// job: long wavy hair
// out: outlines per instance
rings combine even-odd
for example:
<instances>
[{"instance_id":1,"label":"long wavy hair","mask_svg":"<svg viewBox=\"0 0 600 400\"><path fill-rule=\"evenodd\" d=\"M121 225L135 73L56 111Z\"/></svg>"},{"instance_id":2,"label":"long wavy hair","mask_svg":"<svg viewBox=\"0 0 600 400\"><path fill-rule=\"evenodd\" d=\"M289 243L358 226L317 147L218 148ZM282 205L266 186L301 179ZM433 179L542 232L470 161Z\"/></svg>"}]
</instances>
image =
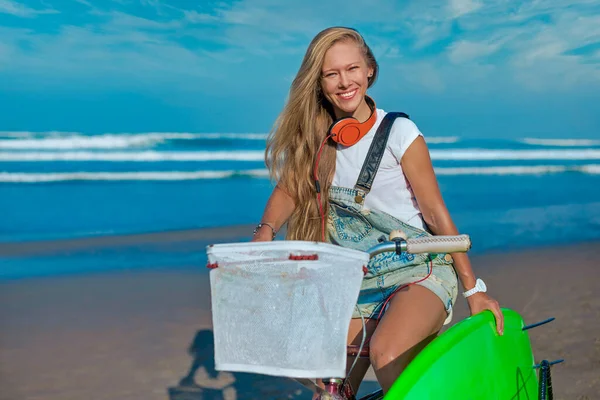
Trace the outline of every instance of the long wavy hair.
<instances>
[{"instance_id":1,"label":"long wavy hair","mask_svg":"<svg viewBox=\"0 0 600 400\"><path fill-rule=\"evenodd\" d=\"M341 27L332 27L319 32L311 42L291 86L287 102L276 120L267 140L265 160L271 179L277 182L278 187L290 195L295 203L295 208L288 222L286 240L297 240L321 241L321 222L314 177L315 160L321 144L328 134L328 130L335 118L333 108L321 91L322 67L327 50L336 43L344 41L353 41L359 46L364 55L367 65L373 69L373 74L368 80L368 89L375 83L378 73L378 64L371 50L357 31L351 28ZM336 156L336 146L332 140L324 145L318 167L318 175L321 191L321 200L325 217L329 210L329 190L335 172Z\"/></svg>"}]
</instances>

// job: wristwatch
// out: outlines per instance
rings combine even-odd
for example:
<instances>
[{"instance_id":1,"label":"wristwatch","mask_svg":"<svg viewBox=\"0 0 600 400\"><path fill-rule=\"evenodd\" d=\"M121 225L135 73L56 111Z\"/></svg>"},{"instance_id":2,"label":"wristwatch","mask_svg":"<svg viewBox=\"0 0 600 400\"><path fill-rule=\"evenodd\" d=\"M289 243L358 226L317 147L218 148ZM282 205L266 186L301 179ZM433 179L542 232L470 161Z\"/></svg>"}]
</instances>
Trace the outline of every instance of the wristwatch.
<instances>
[{"instance_id":1,"label":"wristwatch","mask_svg":"<svg viewBox=\"0 0 600 400\"><path fill-rule=\"evenodd\" d=\"M476 282L475 287L467 291L463 292L463 296L466 298L476 293L480 292L484 292L488 291L486 285L482 279L477 279Z\"/></svg>"}]
</instances>

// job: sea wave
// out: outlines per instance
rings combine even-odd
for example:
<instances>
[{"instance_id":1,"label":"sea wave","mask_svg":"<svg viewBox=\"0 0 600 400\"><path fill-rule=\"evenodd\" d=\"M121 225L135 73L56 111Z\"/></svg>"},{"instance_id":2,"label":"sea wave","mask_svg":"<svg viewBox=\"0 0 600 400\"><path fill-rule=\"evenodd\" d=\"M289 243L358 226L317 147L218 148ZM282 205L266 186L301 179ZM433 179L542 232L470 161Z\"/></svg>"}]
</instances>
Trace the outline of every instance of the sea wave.
<instances>
[{"instance_id":1,"label":"sea wave","mask_svg":"<svg viewBox=\"0 0 600 400\"><path fill-rule=\"evenodd\" d=\"M435 160L451 160L474 161L515 160L595 160L600 159L600 149L555 149L533 150L517 150L501 149L497 150L483 149L448 149L444 150L430 150L431 158Z\"/></svg>"},{"instance_id":2,"label":"sea wave","mask_svg":"<svg viewBox=\"0 0 600 400\"><path fill-rule=\"evenodd\" d=\"M223 179L239 177L262 178L268 177L268 171L265 169L249 170L179 171L132 172L82 172L60 173L0 173L0 182L9 183L35 183L50 182L73 181L175 181L194 180L217 179Z\"/></svg>"},{"instance_id":3,"label":"sea wave","mask_svg":"<svg viewBox=\"0 0 600 400\"><path fill-rule=\"evenodd\" d=\"M99 152L89 151L55 152L50 151L44 152L0 152L0 162L81 161L132 162L190 161L264 161L264 151L199 151L193 152L159 151L149 150L138 152ZM477 161L516 160L600 160L600 149L582 149L528 150L500 150L478 149L446 149L442 150L429 150L432 160Z\"/></svg>"},{"instance_id":4,"label":"sea wave","mask_svg":"<svg viewBox=\"0 0 600 400\"><path fill-rule=\"evenodd\" d=\"M544 146L569 147L581 147L600 146L600 140L584 139L553 139L531 138L525 138L519 141L526 144Z\"/></svg>"},{"instance_id":5,"label":"sea wave","mask_svg":"<svg viewBox=\"0 0 600 400\"><path fill-rule=\"evenodd\" d=\"M168 132L128 133L109 133L98 135L87 135L70 132L0 132L0 138L6 138L0 141L0 149L17 149L21 150L34 149L62 149L66 150L81 149L121 149L139 147L149 147L172 140L266 140L268 134L256 133L202 133Z\"/></svg>"},{"instance_id":6,"label":"sea wave","mask_svg":"<svg viewBox=\"0 0 600 400\"><path fill-rule=\"evenodd\" d=\"M451 167L435 168L436 175L450 175L454 176L459 175L541 175L557 173L574 172L589 174L600 174L600 164L589 164L587 165L570 166L562 165L546 165L524 166L504 166L482 167Z\"/></svg>"},{"instance_id":7,"label":"sea wave","mask_svg":"<svg viewBox=\"0 0 600 400\"><path fill-rule=\"evenodd\" d=\"M148 151L138 152L89 152L81 151L79 152L0 152L0 161L9 162L36 162L59 161L95 161L118 162L151 162L174 161L264 161L264 151L225 151L171 152Z\"/></svg>"},{"instance_id":8,"label":"sea wave","mask_svg":"<svg viewBox=\"0 0 600 400\"><path fill-rule=\"evenodd\" d=\"M107 133L99 135L88 135L71 132L54 132L0 132L0 146L0 150L67 150L90 149L122 149L148 147L174 140L235 140L266 141L268 134L264 133L203 133L169 132L125 133ZM428 137L426 141L430 144L448 144L457 143L460 138L455 136L453 137Z\"/></svg>"},{"instance_id":9,"label":"sea wave","mask_svg":"<svg viewBox=\"0 0 600 400\"><path fill-rule=\"evenodd\" d=\"M141 147L150 147L154 145L174 140L237 140L266 141L268 133L208 133L186 132L149 132L137 133L129 132L93 134L85 134L80 132L60 131L45 131L41 132L25 131L0 131L0 149L13 149L26 150L30 149L61 150L92 149L121 149ZM507 143L513 142L537 146L552 147L587 147L600 146L600 140L588 139L575 139L567 138L557 139L535 138L528 137L521 139L506 139ZM453 144L461 141L460 136L425 136L427 143L432 144Z\"/></svg>"},{"instance_id":10,"label":"sea wave","mask_svg":"<svg viewBox=\"0 0 600 400\"><path fill-rule=\"evenodd\" d=\"M449 144L456 143L460 141L460 138L457 136L453 136L451 137L426 137L425 139L428 144Z\"/></svg>"},{"instance_id":11,"label":"sea wave","mask_svg":"<svg viewBox=\"0 0 600 400\"><path fill-rule=\"evenodd\" d=\"M20 131L0 131L0 138L30 138L34 136L35 134L34 132ZM47 132L46 134L51 134L51 132Z\"/></svg>"},{"instance_id":12,"label":"sea wave","mask_svg":"<svg viewBox=\"0 0 600 400\"><path fill-rule=\"evenodd\" d=\"M0 183L40 183L72 181L172 181L224 179L244 177L245 178L268 178L268 171L264 169L251 169L249 170L213 170L191 171L163 171L135 172L80 172L58 173L0 173ZM590 165L572 166L548 165L528 166L491 167L435 168L436 174L440 176L481 175L540 175L572 172L596 175L600 174L600 164L588 164Z\"/></svg>"},{"instance_id":13,"label":"sea wave","mask_svg":"<svg viewBox=\"0 0 600 400\"><path fill-rule=\"evenodd\" d=\"M26 150L33 149L50 149L54 150L61 149L69 150L76 149L122 149L134 147L152 146L162 141L153 137L134 135L128 137L119 135L103 135L101 136L75 136L60 138L30 138L19 140L0 140L0 149Z\"/></svg>"}]
</instances>

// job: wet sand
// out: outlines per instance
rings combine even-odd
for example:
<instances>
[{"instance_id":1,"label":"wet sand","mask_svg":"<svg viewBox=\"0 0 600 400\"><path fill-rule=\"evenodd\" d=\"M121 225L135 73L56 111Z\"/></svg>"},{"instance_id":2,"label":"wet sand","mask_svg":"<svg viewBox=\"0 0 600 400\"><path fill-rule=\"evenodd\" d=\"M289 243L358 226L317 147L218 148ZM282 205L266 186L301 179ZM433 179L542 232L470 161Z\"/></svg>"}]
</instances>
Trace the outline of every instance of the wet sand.
<instances>
[{"instance_id":1,"label":"wet sand","mask_svg":"<svg viewBox=\"0 0 600 400\"><path fill-rule=\"evenodd\" d=\"M171 269L101 273L0 282L0 400L115 400L132 399L159 400L310 398L309 392L297 384L285 379L246 374L219 373L214 370L209 347L205 344L211 328L209 283L207 271L200 267L198 271ZM515 309L530 323L556 316L555 322L532 330L530 334L537 361L564 358L565 362L552 368L555 399L600 400L600 300L597 289L600 273L600 242L550 248L540 248L513 253L480 255L472 257L476 272L486 280L490 292L503 306ZM11 250L15 252L48 252L58 244L39 243ZM466 302L460 297L455 310L453 324L468 314ZM362 393L377 388L370 373ZM198 387L193 387L184 378L191 374ZM121 242L113 238L108 245L113 246ZM81 246L76 240L68 246ZM156 243L165 243L160 236Z\"/></svg>"}]
</instances>

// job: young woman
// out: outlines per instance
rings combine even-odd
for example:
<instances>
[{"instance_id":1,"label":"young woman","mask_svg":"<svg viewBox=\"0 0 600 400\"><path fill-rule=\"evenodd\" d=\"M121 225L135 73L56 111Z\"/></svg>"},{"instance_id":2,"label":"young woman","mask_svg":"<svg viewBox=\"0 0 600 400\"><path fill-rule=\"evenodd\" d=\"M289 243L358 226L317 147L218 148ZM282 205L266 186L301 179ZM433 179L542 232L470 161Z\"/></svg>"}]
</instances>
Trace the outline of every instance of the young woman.
<instances>
[{"instance_id":1,"label":"young woman","mask_svg":"<svg viewBox=\"0 0 600 400\"><path fill-rule=\"evenodd\" d=\"M407 115L384 118L389 114L378 108L366 93L378 76L378 65L370 49L356 30L335 26L321 32L311 42L291 87L288 101L278 119L267 143L266 161L272 177L278 183L267 203L262 220L255 230L253 241L272 240L279 229L287 222L287 240L325 241L365 251L394 230L400 229L409 237L428 235L454 235L459 234L442 199L423 135ZM436 336L444 324L449 323L460 280L472 314L488 309L495 314L499 334L503 329L503 320L498 303L486 294L483 282L475 277L466 253L426 255L381 255L372 259L368 266L349 331L349 344L360 344L362 333L361 315L368 319L366 327L370 340L370 360L359 360L347 381L355 393L371 363L385 393L415 355ZM336 121L347 122L346 116L356 118L354 128L347 128L343 139ZM382 123L391 126L387 137L376 133ZM379 156L370 148L375 140L384 151Z\"/></svg>"}]
</instances>

